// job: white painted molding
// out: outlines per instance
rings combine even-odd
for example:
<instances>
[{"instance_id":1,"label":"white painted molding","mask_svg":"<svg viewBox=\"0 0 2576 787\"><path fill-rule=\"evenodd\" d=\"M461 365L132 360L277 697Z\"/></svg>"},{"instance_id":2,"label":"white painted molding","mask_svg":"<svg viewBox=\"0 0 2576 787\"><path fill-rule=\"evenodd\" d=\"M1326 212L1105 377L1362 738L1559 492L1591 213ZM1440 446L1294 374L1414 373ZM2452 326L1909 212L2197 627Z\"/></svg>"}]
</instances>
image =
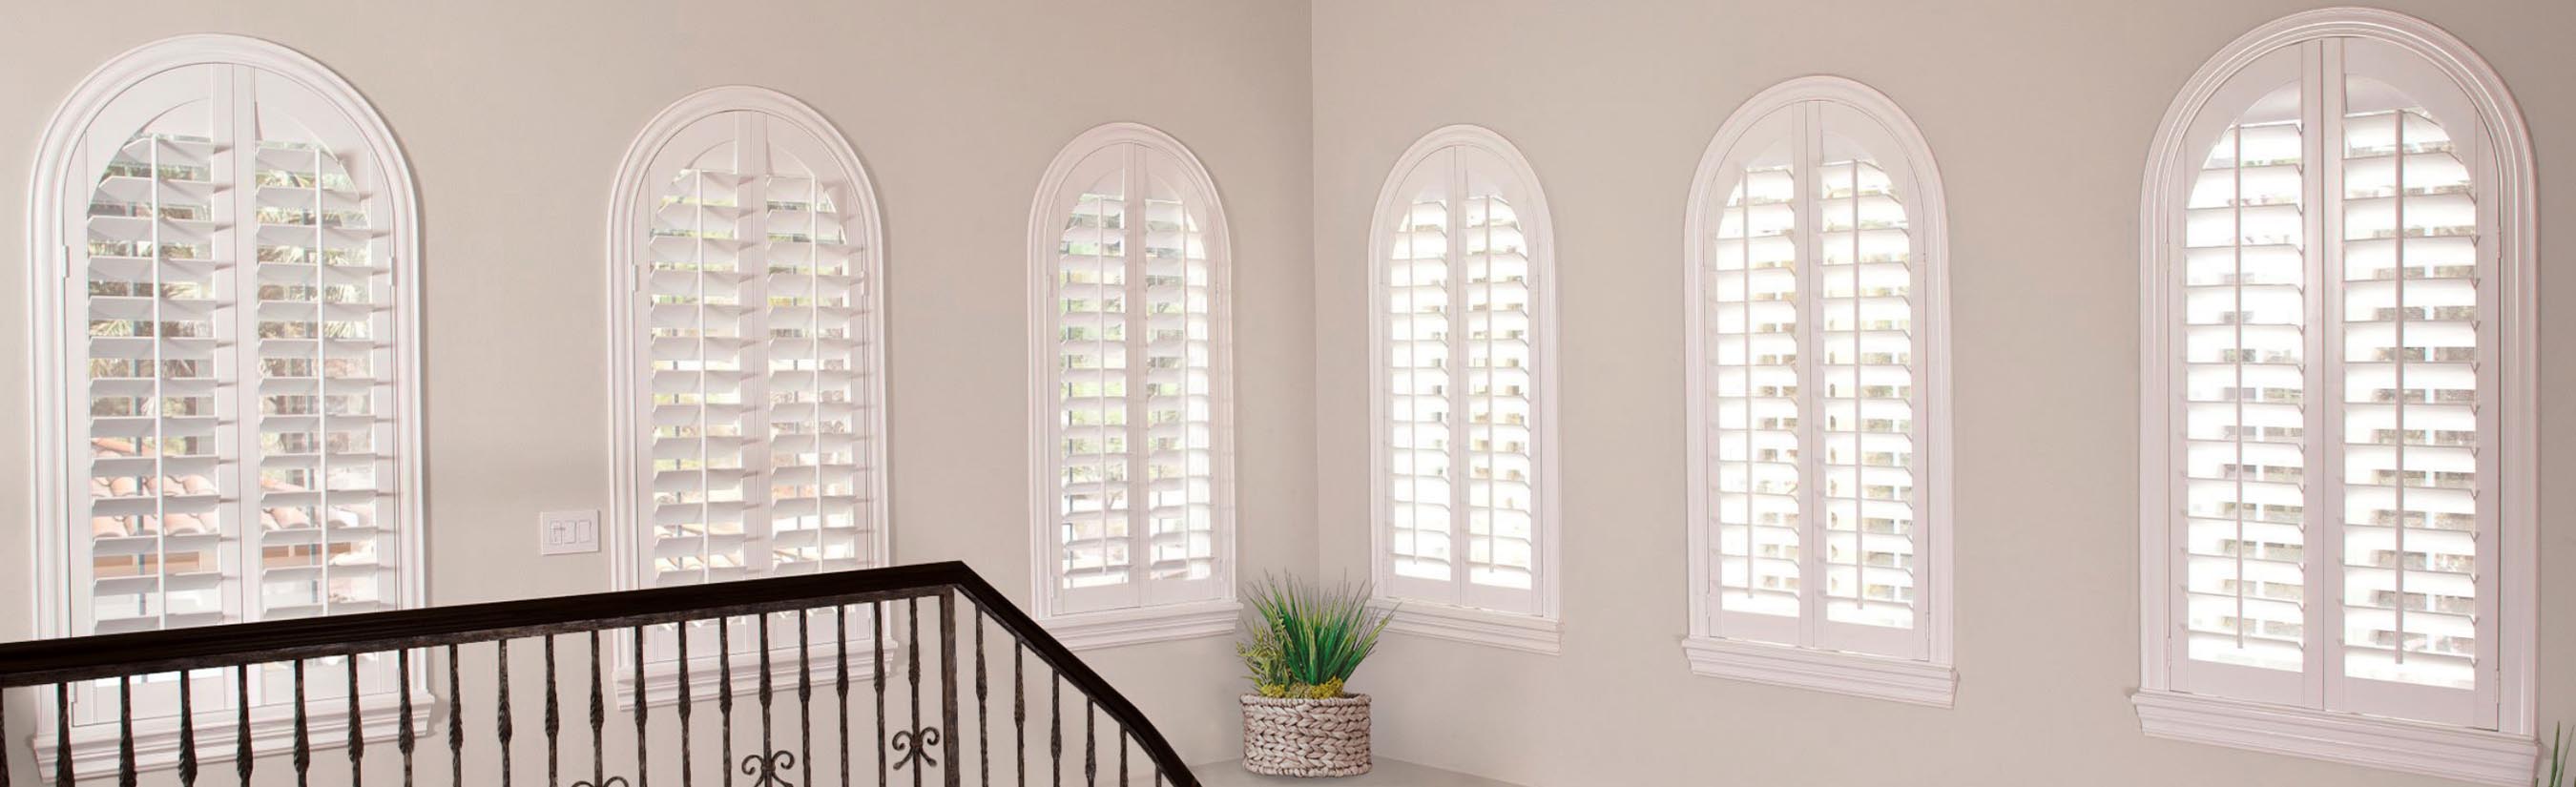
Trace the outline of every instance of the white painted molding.
<instances>
[{"instance_id":1,"label":"white painted molding","mask_svg":"<svg viewBox=\"0 0 2576 787\"><path fill-rule=\"evenodd\" d=\"M2149 736L2512 787L2531 784L2540 748L2534 738L2518 735L2173 692L2141 690L2131 696L2144 732Z\"/></svg>"},{"instance_id":2,"label":"white painted molding","mask_svg":"<svg viewBox=\"0 0 2576 787\"><path fill-rule=\"evenodd\" d=\"M2532 150L2521 112L2499 75L2466 43L2425 20L2379 8L2337 7L2295 13L2257 27L2216 52L2185 84L2167 110L2152 142L2142 183L2140 225L2139 554L2141 682L2135 705L2150 734L2462 778L2495 778L2480 747L2506 746L2494 736L2527 743L2537 728L2535 686L2538 586L2537 430L2538 363L2537 220ZM2327 39L2359 39L2393 45L2418 56L2449 79L2478 119L2478 129L2453 129L2454 134L2478 133L2488 160L2476 170L2482 203L2496 206L2497 310L2492 317L2503 346L2497 389L2500 453L2498 534L2493 549L2497 606L2492 690L2495 730L2423 725L2287 705L2270 705L2180 693L2175 686L2173 492L2173 359L2179 338L2172 299L2183 257L2175 230L2205 150L2191 150L2187 137L2206 107L2241 70L2284 48ZM2311 673L2310 695L2322 692L2323 676ZM2267 735L2275 737L2251 746L2234 738ZM2426 770L2451 764L2471 770ZM2312 670L2327 661L2311 655Z\"/></svg>"},{"instance_id":3,"label":"white painted molding","mask_svg":"<svg viewBox=\"0 0 2576 787\"><path fill-rule=\"evenodd\" d=\"M1560 614L1561 517L1557 419L1557 260L1554 253L1552 216L1541 181L1525 155L1502 134L1480 125L1456 124L1435 129L1414 142L1393 164L1375 202L1367 243L1369 307L1369 483L1372 588L1378 603L1400 603L1409 614L1399 614L1389 630L1555 654L1557 646L1554 628ZM1443 613L1430 611L1442 607L1474 613L1445 599L1422 599L1398 593L1392 558L1389 438L1386 261L1388 218L1404 195L1400 191L1415 169L1439 151L1460 147L1482 150L1505 162L1509 172L1499 173L1525 187L1527 198L1512 207L1519 217L1531 269L1533 419L1535 516L1538 541L1534 550L1534 616L1495 611L1487 615L1448 615L1449 623L1434 623ZM1507 621L1500 633L1468 634L1456 622L1481 617ZM1531 616L1546 624L1545 642L1507 633ZM1454 595L1463 600L1467 583L1462 566Z\"/></svg>"},{"instance_id":4,"label":"white painted molding","mask_svg":"<svg viewBox=\"0 0 2576 787\"><path fill-rule=\"evenodd\" d=\"M1551 656L1561 654L1561 622L1552 619L1408 599L1399 601L1372 602L1381 608L1393 604L1394 613L1387 627L1387 632L1468 643Z\"/></svg>"},{"instance_id":5,"label":"white painted molding","mask_svg":"<svg viewBox=\"0 0 2576 787\"><path fill-rule=\"evenodd\" d=\"M1193 612L1221 604L1231 610L1236 600L1237 528L1238 511L1235 488L1235 372L1233 348L1233 251L1226 213L1216 182L1200 159L1176 137L1140 122L1112 122L1086 130L1063 147L1042 175L1032 198L1027 235L1027 437L1031 615L1052 629L1061 621L1110 621L1100 613L1134 611L1142 620L1193 618ZM1127 610L1070 611L1062 598L1061 546L1057 540L1058 417L1055 384L1057 332L1056 268L1064 221L1060 200L1075 169L1095 153L1120 145L1138 146L1178 162L1185 185L1206 207L1203 232L1211 279L1211 503L1214 508L1213 598L1155 604L1151 587L1138 589L1140 603ZM1070 647L1103 646L1207 635L1210 623L1076 623L1059 637ZM1174 607L1170 613L1151 612L1151 607ZM1144 579L1141 565L1133 579Z\"/></svg>"},{"instance_id":6,"label":"white painted molding","mask_svg":"<svg viewBox=\"0 0 2576 787\"><path fill-rule=\"evenodd\" d=\"M1908 231L1920 247L1910 265L1917 273L1916 307L1922 348L1916 361L1922 417L1916 422L1923 443L1917 463L1917 563L1921 580L1916 605L1919 637L1908 643L1922 660L1896 659L1946 671L1953 659L1953 560L1951 331L1948 286L1946 191L1932 152L1920 129L1893 99L1863 83L1837 76L1813 75L1787 80L1758 93L1733 112L1717 131L1696 169L1686 205L1684 285L1681 292L1686 323L1685 380L1687 499L1690 641L1734 645L1716 623L1719 607L1710 603L1718 569L1709 563L1713 549L1707 464L1709 432L1706 306L1703 274L1717 215L1738 176L1722 171L1748 134L1772 114L1810 101L1844 106L1876 122L1896 150L1873 152L1897 156L1910 183ZM1806 619L1799 630L1810 632L1825 623ZM1836 651L1814 650L1822 658Z\"/></svg>"},{"instance_id":7,"label":"white painted molding","mask_svg":"<svg viewBox=\"0 0 2576 787\"><path fill-rule=\"evenodd\" d=\"M650 228L636 222L636 208L657 175L646 170L667 144L695 123L726 112L757 112L819 139L840 172L848 177L856 204L844 208L858 217L846 222L864 233L865 243L852 263L865 285L861 306L870 317L864 375L874 407L865 408L868 433L878 437L866 442L867 487L858 493L869 501L871 562L880 566L892 561L885 365L886 330L882 212L871 176L848 139L818 110L784 93L762 87L735 85L704 89L679 99L647 122L625 152L610 194L607 234L610 393L611 397L611 495L607 517L614 589L644 588L641 552L649 547L642 533L651 473L643 463L651 447L637 437L643 419L649 416L638 400L642 388L636 356L643 350L647 316L635 307L636 293L642 282L636 263Z\"/></svg>"},{"instance_id":8,"label":"white painted molding","mask_svg":"<svg viewBox=\"0 0 2576 787\"><path fill-rule=\"evenodd\" d=\"M1681 647L1695 674L1944 708L1952 708L1956 687L1956 672L1947 666L1859 653L1701 637L1686 637Z\"/></svg>"},{"instance_id":9,"label":"white painted molding","mask_svg":"<svg viewBox=\"0 0 2576 787\"><path fill-rule=\"evenodd\" d=\"M1069 649L1085 650L1225 635L1234 631L1242 615L1242 606L1233 599L1171 604L1036 618L1040 625Z\"/></svg>"}]
</instances>

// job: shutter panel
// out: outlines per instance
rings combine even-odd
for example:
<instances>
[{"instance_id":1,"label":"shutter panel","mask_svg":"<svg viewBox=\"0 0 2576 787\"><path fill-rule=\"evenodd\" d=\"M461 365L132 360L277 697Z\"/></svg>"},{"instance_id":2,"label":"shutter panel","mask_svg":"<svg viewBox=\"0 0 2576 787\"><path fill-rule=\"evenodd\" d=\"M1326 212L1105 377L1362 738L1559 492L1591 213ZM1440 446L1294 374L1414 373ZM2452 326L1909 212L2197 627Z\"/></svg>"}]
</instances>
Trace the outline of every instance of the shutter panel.
<instances>
[{"instance_id":1,"label":"shutter panel","mask_svg":"<svg viewBox=\"0 0 2576 787\"><path fill-rule=\"evenodd\" d=\"M2482 141L2453 129L2476 122L2455 82L2412 52L2372 40L2328 38L2268 54L2220 89L2223 107L2188 140L2210 151L2180 220L2183 262L2174 315L2182 341L2176 409L2180 419L2176 546L2175 689L2491 729L2495 727L2493 539L2498 530L2495 441L2496 327L2487 317L2496 290L2487 271L2495 210L2476 199Z\"/></svg>"},{"instance_id":2,"label":"shutter panel","mask_svg":"<svg viewBox=\"0 0 2576 787\"><path fill-rule=\"evenodd\" d=\"M1542 391L1543 257L1523 216L1537 196L1514 162L1482 144L1441 145L1412 156L1395 174L1376 241L1381 292L1383 488L1387 532L1385 590L1392 595L1517 614L1543 615Z\"/></svg>"},{"instance_id":3,"label":"shutter panel","mask_svg":"<svg viewBox=\"0 0 2576 787\"><path fill-rule=\"evenodd\" d=\"M862 567L877 563L872 432L874 397L869 230L859 178L813 133L760 111L739 110L712 114L681 129L650 164L636 208L646 236L638 246L636 308L645 337L636 350L645 418L641 418L648 504L641 513L651 538L642 557L650 584L671 585Z\"/></svg>"},{"instance_id":4,"label":"shutter panel","mask_svg":"<svg viewBox=\"0 0 2576 787\"><path fill-rule=\"evenodd\" d=\"M89 121L77 165L85 180L67 202L86 208L65 229L83 239L69 259L81 293L71 300L85 338L68 346L87 419L71 431L89 469L74 545L74 633L111 633L397 608L404 602L401 507L401 294L393 274L398 198L386 196L392 152L373 148L348 108L291 77L253 66L204 62L161 70L123 90ZM141 680L133 698L137 716L165 716L176 710L176 675ZM389 661L362 655L361 692L388 691L395 676ZM279 674L255 670L249 692L263 704L292 695ZM197 677L214 709L230 704L229 675ZM83 724L108 717L94 700L80 711ZM78 689L92 700L114 696L103 684ZM325 698L349 690L333 683L312 690Z\"/></svg>"},{"instance_id":5,"label":"shutter panel","mask_svg":"<svg viewBox=\"0 0 2576 787\"><path fill-rule=\"evenodd\" d=\"M1709 519L1713 625L1720 636L1916 659L1930 654L1922 616L1922 477L1924 340L1917 323L1923 244L1910 225L1913 164L1887 124L1841 102L1803 98L1753 120L1716 169L1724 202L1712 201L1714 234L1703 245L1701 339L1706 389L1701 400L1705 516Z\"/></svg>"},{"instance_id":6,"label":"shutter panel","mask_svg":"<svg viewBox=\"0 0 2576 787\"><path fill-rule=\"evenodd\" d=\"M1032 249L1048 316L1035 348L1045 369L1037 425L1050 444L1038 477L1045 503L1038 540L1052 585L1051 615L1220 599L1228 593L1224 554L1226 454L1222 219L1204 173L1176 141L1144 127L1119 124L1096 129L1068 146L1049 171Z\"/></svg>"}]
</instances>

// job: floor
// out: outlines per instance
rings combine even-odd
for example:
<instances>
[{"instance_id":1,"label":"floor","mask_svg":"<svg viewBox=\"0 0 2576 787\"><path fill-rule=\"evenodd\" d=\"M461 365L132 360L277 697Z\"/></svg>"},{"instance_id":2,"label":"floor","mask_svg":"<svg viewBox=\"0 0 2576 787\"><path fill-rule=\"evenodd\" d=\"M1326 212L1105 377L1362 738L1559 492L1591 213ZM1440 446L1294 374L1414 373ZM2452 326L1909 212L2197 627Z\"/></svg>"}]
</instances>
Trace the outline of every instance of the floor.
<instances>
[{"instance_id":1,"label":"floor","mask_svg":"<svg viewBox=\"0 0 2576 787\"><path fill-rule=\"evenodd\" d=\"M1253 775L1243 770L1237 760L1197 766L1193 769L1205 787L1258 787L1266 785L1306 785L1310 787L1517 787L1511 784L1378 757L1371 772L1361 776L1327 779L1304 779Z\"/></svg>"}]
</instances>

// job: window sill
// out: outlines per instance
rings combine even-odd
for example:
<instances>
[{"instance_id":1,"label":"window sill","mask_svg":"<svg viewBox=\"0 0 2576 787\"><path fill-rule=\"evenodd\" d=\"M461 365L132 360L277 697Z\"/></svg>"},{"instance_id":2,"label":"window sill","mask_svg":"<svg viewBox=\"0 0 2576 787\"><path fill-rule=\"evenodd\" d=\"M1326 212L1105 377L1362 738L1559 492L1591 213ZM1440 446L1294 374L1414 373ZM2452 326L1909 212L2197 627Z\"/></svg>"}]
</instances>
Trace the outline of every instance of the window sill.
<instances>
[{"instance_id":1,"label":"window sill","mask_svg":"<svg viewBox=\"0 0 2576 787\"><path fill-rule=\"evenodd\" d=\"M1841 651L1833 651L1705 637L1692 637L1682 640L1682 648L1695 674L1944 708L1952 708L1957 674L1951 667L1931 663Z\"/></svg>"},{"instance_id":2,"label":"window sill","mask_svg":"<svg viewBox=\"0 0 2576 787\"><path fill-rule=\"evenodd\" d=\"M2141 689L2131 696L2143 729L2148 736L2498 785L2528 785L2540 750L2535 739L2505 733L2227 699L2169 691Z\"/></svg>"},{"instance_id":3,"label":"window sill","mask_svg":"<svg viewBox=\"0 0 2576 787\"><path fill-rule=\"evenodd\" d=\"M1390 632L1476 644L1552 656L1561 653L1561 623L1541 617L1405 599L1381 599L1372 603L1382 608L1391 604L1395 611L1387 628Z\"/></svg>"},{"instance_id":4,"label":"window sill","mask_svg":"<svg viewBox=\"0 0 2576 787\"><path fill-rule=\"evenodd\" d=\"M73 768L76 779L113 777L120 769L119 725L111 721L74 725L70 733ZM139 772L176 769L179 759L180 722L176 716L134 720L135 764ZM232 762L238 749L234 710L197 713L194 730L199 768ZM294 740L294 715L291 703L253 708L250 720L253 756L267 756L290 750ZM346 746L350 719L345 698L316 698L307 701L307 735L316 748L335 749ZM398 694L368 694L359 698L360 737L371 744L389 741L398 737L400 711ZM56 765L56 734L50 723L42 725L33 743L37 774L52 774ZM412 711L413 729L426 740L429 717L441 700L416 688Z\"/></svg>"},{"instance_id":5,"label":"window sill","mask_svg":"<svg viewBox=\"0 0 2576 787\"><path fill-rule=\"evenodd\" d=\"M1224 635L1233 631L1241 615L1241 606L1234 600L1214 600L1044 617L1037 621L1063 645L1072 650L1085 650Z\"/></svg>"}]
</instances>

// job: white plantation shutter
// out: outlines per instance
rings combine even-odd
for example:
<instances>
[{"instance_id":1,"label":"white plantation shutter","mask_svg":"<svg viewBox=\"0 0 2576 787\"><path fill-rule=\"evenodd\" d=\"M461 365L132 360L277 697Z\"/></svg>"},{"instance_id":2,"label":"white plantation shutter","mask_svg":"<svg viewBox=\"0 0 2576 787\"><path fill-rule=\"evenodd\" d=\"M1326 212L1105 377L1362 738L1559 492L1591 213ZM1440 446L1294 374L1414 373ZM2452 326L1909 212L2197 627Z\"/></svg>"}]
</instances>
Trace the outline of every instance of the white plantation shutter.
<instances>
[{"instance_id":1,"label":"white plantation shutter","mask_svg":"<svg viewBox=\"0 0 2576 787\"><path fill-rule=\"evenodd\" d=\"M620 323L630 331L618 362L629 393L620 433L631 564L635 586L669 586L883 565L885 544L876 218L872 189L845 141L809 109L781 95L751 88L720 88L687 98L655 120L630 154L617 223L620 276L630 284Z\"/></svg>"},{"instance_id":2,"label":"white plantation shutter","mask_svg":"<svg viewBox=\"0 0 2576 787\"><path fill-rule=\"evenodd\" d=\"M1706 636L1928 661L1945 657L1937 646L1938 519L1934 493L1936 365L1944 362L1932 294L1939 268L1936 211L1940 192L1918 134L1886 98L1847 80L1815 78L1777 86L1740 109L1711 148L1695 193L1693 295L1692 506L1706 551L1694 556L1702 614L1694 632Z\"/></svg>"},{"instance_id":3,"label":"white plantation shutter","mask_svg":"<svg viewBox=\"0 0 2576 787\"><path fill-rule=\"evenodd\" d=\"M2376 39L2324 37L2272 49L2217 86L2180 144L2205 157L2182 205L2151 206L2171 233L2163 318L2172 334L2161 383L2168 442L2159 456L2172 493L2149 527L2167 528L2171 689L2491 729L2508 722L2500 713L2498 552L2503 518L2503 331L2503 214L2480 194L2500 187L2495 131L2453 77L2417 52Z\"/></svg>"},{"instance_id":4,"label":"white plantation shutter","mask_svg":"<svg viewBox=\"0 0 2576 787\"><path fill-rule=\"evenodd\" d=\"M60 635L99 634L391 609L419 601L410 414L415 407L412 340L409 181L388 133L352 90L310 61L260 41L203 35L133 51L101 72L57 121L62 186L49 227L62 238L61 373L64 441L73 470L62 495L69 585ZM150 679L134 698L146 715L175 709L176 680ZM391 689L392 665L364 656L366 692ZM253 672L257 701L281 701L287 688L265 671ZM207 685L207 705L218 706L233 694ZM134 76L109 94L92 91L121 74ZM78 119L70 115L92 98L102 101ZM227 684L229 675L200 677L200 684Z\"/></svg>"},{"instance_id":5,"label":"white plantation shutter","mask_svg":"<svg viewBox=\"0 0 2576 787\"><path fill-rule=\"evenodd\" d=\"M1229 596L1231 518L1225 360L1227 246L1213 184L1195 158L1176 141L1146 126L1114 124L1089 131L1062 152L1043 182L1032 226L1033 296L1038 297L1033 359L1038 369L1035 411L1040 439L1036 485L1040 507L1037 541L1051 615L1217 600Z\"/></svg>"},{"instance_id":6,"label":"white plantation shutter","mask_svg":"<svg viewBox=\"0 0 2576 787\"><path fill-rule=\"evenodd\" d=\"M1483 128L1453 127L1434 132L1400 160L1380 200L1375 245L1378 416L1379 588L1385 595L1539 617L1552 613L1546 563L1551 500L1545 497L1549 303L1543 298L1552 262L1538 183L1510 144Z\"/></svg>"}]
</instances>

